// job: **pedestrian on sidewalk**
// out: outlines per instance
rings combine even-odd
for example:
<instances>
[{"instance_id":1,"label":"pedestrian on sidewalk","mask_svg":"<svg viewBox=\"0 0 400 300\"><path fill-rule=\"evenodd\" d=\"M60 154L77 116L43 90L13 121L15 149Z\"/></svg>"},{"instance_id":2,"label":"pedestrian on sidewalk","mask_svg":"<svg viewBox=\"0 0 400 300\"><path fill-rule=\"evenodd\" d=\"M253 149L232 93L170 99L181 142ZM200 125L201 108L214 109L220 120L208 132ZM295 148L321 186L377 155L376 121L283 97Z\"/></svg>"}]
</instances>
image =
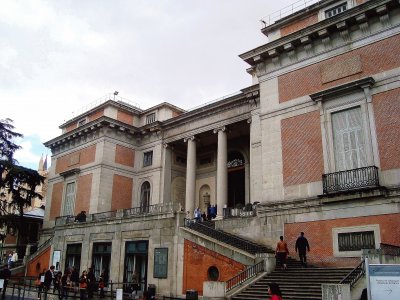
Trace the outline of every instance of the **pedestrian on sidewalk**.
<instances>
[{"instance_id":1,"label":"pedestrian on sidewalk","mask_svg":"<svg viewBox=\"0 0 400 300\"><path fill-rule=\"evenodd\" d=\"M287 243L284 241L283 236L280 236L280 240L277 244L276 251L276 257L279 261L280 264L283 269L286 270L287 268L287 256L289 253L288 246L287 248Z\"/></svg>"},{"instance_id":2,"label":"pedestrian on sidewalk","mask_svg":"<svg viewBox=\"0 0 400 300\"><path fill-rule=\"evenodd\" d=\"M281 293L279 285L276 283L272 282L268 284L267 290L269 295L271 295L270 300L282 300L282 293Z\"/></svg>"},{"instance_id":3,"label":"pedestrian on sidewalk","mask_svg":"<svg viewBox=\"0 0 400 300\"><path fill-rule=\"evenodd\" d=\"M296 254L298 250L298 252L301 263L303 267L307 267L307 260L306 253L310 251L310 247L307 238L304 237L304 232L301 232L299 237L298 237L296 241L295 248Z\"/></svg>"}]
</instances>

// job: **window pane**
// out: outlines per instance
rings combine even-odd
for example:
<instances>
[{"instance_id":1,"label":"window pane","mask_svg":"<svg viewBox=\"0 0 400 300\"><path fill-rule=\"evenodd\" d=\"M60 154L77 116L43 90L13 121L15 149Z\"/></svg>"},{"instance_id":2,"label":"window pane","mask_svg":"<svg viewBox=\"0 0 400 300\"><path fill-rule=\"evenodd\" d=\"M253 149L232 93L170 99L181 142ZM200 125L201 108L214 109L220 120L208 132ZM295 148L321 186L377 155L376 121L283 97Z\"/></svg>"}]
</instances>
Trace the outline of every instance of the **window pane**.
<instances>
[{"instance_id":1,"label":"window pane","mask_svg":"<svg viewBox=\"0 0 400 300\"><path fill-rule=\"evenodd\" d=\"M64 215L74 215L74 209L75 191L75 182L71 182L73 183L68 183L66 188L66 192L64 208Z\"/></svg>"}]
</instances>

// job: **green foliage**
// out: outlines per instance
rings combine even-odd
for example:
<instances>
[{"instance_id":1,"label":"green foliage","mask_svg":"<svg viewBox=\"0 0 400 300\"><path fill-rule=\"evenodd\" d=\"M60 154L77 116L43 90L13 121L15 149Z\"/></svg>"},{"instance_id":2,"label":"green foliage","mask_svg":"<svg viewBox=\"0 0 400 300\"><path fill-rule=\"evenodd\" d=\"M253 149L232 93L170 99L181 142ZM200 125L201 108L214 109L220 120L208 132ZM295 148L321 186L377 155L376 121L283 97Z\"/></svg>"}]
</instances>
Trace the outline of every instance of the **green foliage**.
<instances>
[{"instance_id":1,"label":"green foliage","mask_svg":"<svg viewBox=\"0 0 400 300\"><path fill-rule=\"evenodd\" d=\"M22 137L22 134L13 131L14 127L11 119L7 119L3 120L0 120L0 224L8 223L14 223L14 225L18 225L17 216L23 216L23 208L31 205L31 200L37 197L41 200L42 196L35 191L37 186L44 182L44 178L37 171L17 165L19 164L13 157L16 150L20 149L22 147L14 143L15 138Z\"/></svg>"}]
</instances>

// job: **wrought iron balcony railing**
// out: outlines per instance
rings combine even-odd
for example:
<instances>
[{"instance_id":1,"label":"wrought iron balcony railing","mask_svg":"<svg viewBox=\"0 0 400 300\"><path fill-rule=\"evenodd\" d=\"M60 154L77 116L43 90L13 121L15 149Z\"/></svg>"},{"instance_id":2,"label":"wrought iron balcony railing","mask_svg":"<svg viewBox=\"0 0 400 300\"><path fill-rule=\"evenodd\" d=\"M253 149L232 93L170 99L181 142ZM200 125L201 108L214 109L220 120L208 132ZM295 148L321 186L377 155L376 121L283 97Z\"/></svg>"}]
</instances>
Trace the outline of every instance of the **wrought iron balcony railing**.
<instances>
[{"instance_id":1,"label":"wrought iron balcony railing","mask_svg":"<svg viewBox=\"0 0 400 300\"><path fill-rule=\"evenodd\" d=\"M366 188L371 188L379 186L379 182L378 169L376 166L369 166L350 170L337 172L333 173L323 174L322 178L323 182L323 193L328 194L356 190Z\"/></svg>"}]
</instances>

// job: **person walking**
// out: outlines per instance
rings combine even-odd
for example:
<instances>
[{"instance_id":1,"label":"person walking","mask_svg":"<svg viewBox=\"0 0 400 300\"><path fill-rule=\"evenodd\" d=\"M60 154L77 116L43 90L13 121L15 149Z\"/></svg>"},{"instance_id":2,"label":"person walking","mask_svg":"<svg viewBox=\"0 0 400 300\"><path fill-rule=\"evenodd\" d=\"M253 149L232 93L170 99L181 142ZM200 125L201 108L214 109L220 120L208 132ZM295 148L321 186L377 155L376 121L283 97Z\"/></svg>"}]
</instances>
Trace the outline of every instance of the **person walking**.
<instances>
[{"instance_id":1,"label":"person walking","mask_svg":"<svg viewBox=\"0 0 400 300\"><path fill-rule=\"evenodd\" d=\"M14 268L15 267L18 260L18 255L16 251L13 251L13 253L11 257L11 268Z\"/></svg>"},{"instance_id":2,"label":"person walking","mask_svg":"<svg viewBox=\"0 0 400 300\"><path fill-rule=\"evenodd\" d=\"M5 265L3 270L0 273L0 279L2 279L4 280L3 284L3 288L1 289L0 290L2 293L2 299L5 299L5 295L8 283L9 280L11 276L11 272L8 267L8 265Z\"/></svg>"},{"instance_id":3,"label":"person walking","mask_svg":"<svg viewBox=\"0 0 400 300\"><path fill-rule=\"evenodd\" d=\"M281 293L279 285L277 283L271 282L270 284L269 282L267 289L268 293L270 296L270 300L282 300L282 293Z\"/></svg>"},{"instance_id":4,"label":"person walking","mask_svg":"<svg viewBox=\"0 0 400 300\"><path fill-rule=\"evenodd\" d=\"M288 246L287 248L287 243L284 241L283 236L280 236L280 240L277 244L276 251L276 256L282 268L285 270L287 269L287 256L289 253Z\"/></svg>"},{"instance_id":5,"label":"person walking","mask_svg":"<svg viewBox=\"0 0 400 300\"><path fill-rule=\"evenodd\" d=\"M41 295L44 290L45 290L44 281L46 270L47 269L43 269L42 272L39 273L37 278L37 282L38 296L38 300L40 300L41 299Z\"/></svg>"},{"instance_id":6,"label":"person walking","mask_svg":"<svg viewBox=\"0 0 400 300\"><path fill-rule=\"evenodd\" d=\"M62 277L62 273L60 270L56 275L55 273L54 282L53 294L56 294L60 300L62 299L62 285L61 281Z\"/></svg>"},{"instance_id":7,"label":"person walking","mask_svg":"<svg viewBox=\"0 0 400 300\"><path fill-rule=\"evenodd\" d=\"M86 294L88 286L87 272L88 271L84 270L79 280L80 299L81 300L86 300L87 298Z\"/></svg>"},{"instance_id":8,"label":"person walking","mask_svg":"<svg viewBox=\"0 0 400 300\"><path fill-rule=\"evenodd\" d=\"M69 291L72 287L72 283L70 277L71 274L69 270L67 270L61 278L62 294L61 299L65 299L66 300L68 299L68 295Z\"/></svg>"},{"instance_id":9,"label":"person walking","mask_svg":"<svg viewBox=\"0 0 400 300\"><path fill-rule=\"evenodd\" d=\"M304 237L304 232L301 232L299 237L298 237L296 241L295 248L296 253L298 252L301 263L303 267L307 267L307 260L306 253L310 251L310 247L307 238Z\"/></svg>"},{"instance_id":10,"label":"person walking","mask_svg":"<svg viewBox=\"0 0 400 300\"><path fill-rule=\"evenodd\" d=\"M49 270L46 271L44 279L44 283L45 291L47 292L50 288L51 286L54 282L54 278L55 278L54 274L55 266L53 265L51 266L50 266Z\"/></svg>"},{"instance_id":11,"label":"person walking","mask_svg":"<svg viewBox=\"0 0 400 300\"><path fill-rule=\"evenodd\" d=\"M89 299L93 298L94 292L96 289L96 278L94 273L93 268L89 268L89 270L87 274L88 288L87 286L88 295L88 299Z\"/></svg>"}]
</instances>

